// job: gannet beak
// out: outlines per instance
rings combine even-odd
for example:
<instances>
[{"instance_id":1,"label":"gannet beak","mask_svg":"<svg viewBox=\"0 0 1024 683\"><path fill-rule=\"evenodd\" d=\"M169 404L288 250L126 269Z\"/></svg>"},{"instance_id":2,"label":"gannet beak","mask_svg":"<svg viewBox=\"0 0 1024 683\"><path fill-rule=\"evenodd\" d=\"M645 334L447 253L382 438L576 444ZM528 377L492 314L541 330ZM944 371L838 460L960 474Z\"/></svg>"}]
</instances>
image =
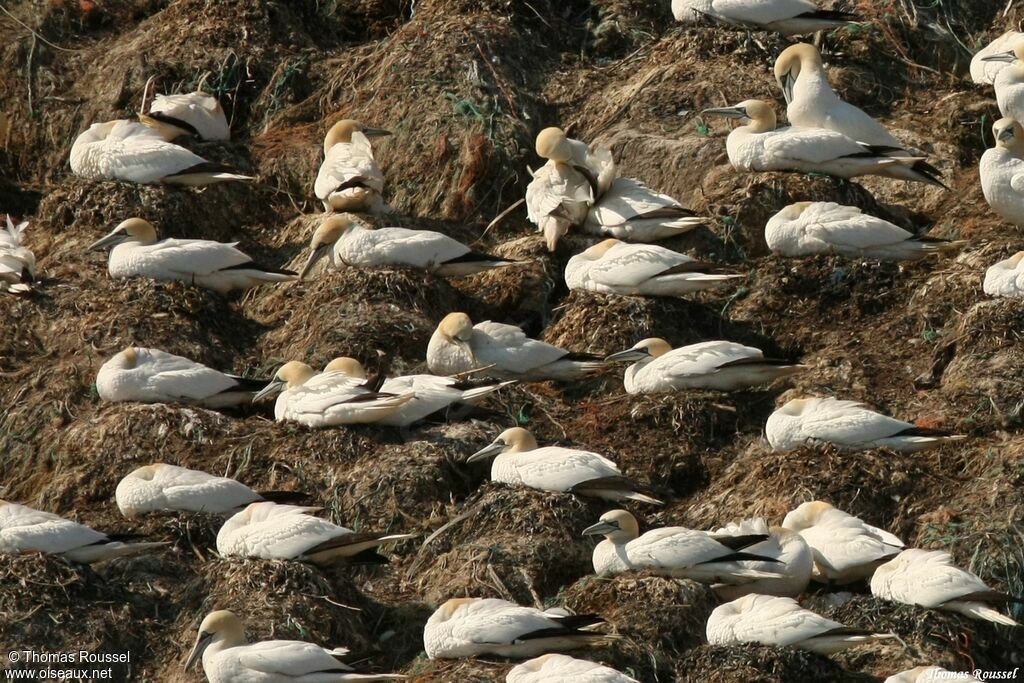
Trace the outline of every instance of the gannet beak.
<instances>
[{"instance_id":1,"label":"gannet beak","mask_svg":"<svg viewBox=\"0 0 1024 683\"><path fill-rule=\"evenodd\" d=\"M468 463L477 462L486 459L503 451L507 446L502 440L496 440L486 447L468 457L466 461Z\"/></svg>"},{"instance_id":2,"label":"gannet beak","mask_svg":"<svg viewBox=\"0 0 1024 683\"><path fill-rule=\"evenodd\" d=\"M793 90L796 79L793 75L793 71L791 70L785 73L782 79L781 86L787 106L792 100L793 96Z\"/></svg>"},{"instance_id":3,"label":"gannet beak","mask_svg":"<svg viewBox=\"0 0 1024 683\"><path fill-rule=\"evenodd\" d=\"M361 131L366 137L371 138L388 136L392 135L392 132L384 129L370 128L365 128Z\"/></svg>"},{"instance_id":4,"label":"gannet beak","mask_svg":"<svg viewBox=\"0 0 1024 683\"><path fill-rule=\"evenodd\" d=\"M327 254L327 250L332 246L328 244L322 244L311 252L305 264L299 274L298 279L300 280L304 279L320 259Z\"/></svg>"},{"instance_id":5,"label":"gannet beak","mask_svg":"<svg viewBox=\"0 0 1024 683\"><path fill-rule=\"evenodd\" d=\"M998 62L1011 63L1017 60L1014 51L1009 51L984 57L979 61L988 62Z\"/></svg>"},{"instance_id":6,"label":"gannet beak","mask_svg":"<svg viewBox=\"0 0 1024 683\"><path fill-rule=\"evenodd\" d=\"M126 239L126 234L119 231L115 231L92 243L87 249L87 251L98 251L118 244Z\"/></svg>"},{"instance_id":7,"label":"gannet beak","mask_svg":"<svg viewBox=\"0 0 1024 683\"><path fill-rule=\"evenodd\" d=\"M619 530L618 525L603 521L601 521L583 530L582 535L587 536L604 535Z\"/></svg>"},{"instance_id":8,"label":"gannet beak","mask_svg":"<svg viewBox=\"0 0 1024 683\"><path fill-rule=\"evenodd\" d=\"M285 382L278 379L274 379L266 386L256 394L253 396L252 401L254 403L259 401L265 397L280 392L285 387Z\"/></svg>"},{"instance_id":9,"label":"gannet beak","mask_svg":"<svg viewBox=\"0 0 1024 683\"><path fill-rule=\"evenodd\" d=\"M213 633L200 633L184 665L185 670L191 669L201 657L205 650L209 645L213 637Z\"/></svg>"},{"instance_id":10,"label":"gannet beak","mask_svg":"<svg viewBox=\"0 0 1024 683\"><path fill-rule=\"evenodd\" d=\"M730 107L726 107L706 109L700 112L701 116L707 115L724 117L738 119L743 119L748 117L745 108L737 106Z\"/></svg>"},{"instance_id":11,"label":"gannet beak","mask_svg":"<svg viewBox=\"0 0 1024 683\"><path fill-rule=\"evenodd\" d=\"M1014 137L1014 133L1013 126L1008 126L1000 131L997 137L999 141L1000 140L1006 140L1010 139Z\"/></svg>"},{"instance_id":12,"label":"gannet beak","mask_svg":"<svg viewBox=\"0 0 1024 683\"><path fill-rule=\"evenodd\" d=\"M604 362L636 362L647 358L651 355L647 349L637 348L632 348L626 350L611 354L605 357Z\"/></svg>"}]
</instances>

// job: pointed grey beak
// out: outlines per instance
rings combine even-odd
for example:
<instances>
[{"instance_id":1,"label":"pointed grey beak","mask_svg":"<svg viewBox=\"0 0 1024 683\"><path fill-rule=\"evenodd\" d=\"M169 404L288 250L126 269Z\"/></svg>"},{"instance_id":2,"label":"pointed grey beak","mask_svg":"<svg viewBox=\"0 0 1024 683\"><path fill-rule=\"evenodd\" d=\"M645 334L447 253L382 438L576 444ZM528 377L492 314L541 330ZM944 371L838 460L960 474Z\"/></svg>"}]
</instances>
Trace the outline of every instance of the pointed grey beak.
<instances>
[{"instance_id":1,"label":"pointed grey beak","mask_svg":"<svg viewBox=\"0 0 1024 683\"><path fill-rule=\"evenodd\" d=\"M468 463L477 462L498 454L504 450L507 446L502 440L495 440L491 444L468 457L466 461Z\"/></svg>"},{"instance_id":2,"label":"pointed grey beak","mask_svg":"<svg viewBox=\"0 0 1024 683\"><path fill-rule=\"evenodd\" d=\"M582 535L587 536L605 535L612 532L620 530L619 529L618 525L602 521L599 522L583 530Z\"/></svg>"},{"instance_id":3,"label":"pointed grey beak","mask_svg":"<svg viewBox=\"0 0 1024 683\"><path fill-rule=\"evenodd\" d=\"M371 138L388 136L392 135L392 132L384 129L370 128L365 128L361 131L366 137Z\"/></svg>"},{"instance_id":4,"label":"pointed grey beak","mask_svg":"<svg viewBox=\"0 0 1024 683\"><path fill-rule=\"evenodd\" d=\"M649 351L641 348L633 348L611 354L605 357L604 362L637 362L650 357Z\"/></svg>"},{"instance_id":5,"label":"pointed grey beak","mask_svg":"<svg viewBox=\"0 0 1024 683\"><path fill-rule=\"evenodd\" d=\"M322 244L311 251L306 263L301 270L298 277L299 280L303 280L317 263L325 256L332 247L330 244Z\"/></svg>"},{"instance_id":6,"label":"pointed grey beak","mask_svg":"<svg viewBox=\"0 0 1024 683\"><path fill-rule=\"evenodd\" d=\"M283 390L286 384L284 381L275 378L267 385L253 396L252 401L254 403L259 401L265 397L275 394Z\"/></svg>"},{"instance_id":7,"label":"pointed grey beak","mask_svg":"<svg viewBox=\"0 0 1024 683\"><path fill-rule=\"evenodd\" d=\"M123 231L114 231L93 243L87 248L87 251L96 251L117 245L125 240L127 236Z\"/></svg>"},{"instance_id":8,"label":"pointed grey beak","mask_svg":"<svg viewBox=\"0 0 1024 683\"><path fill-rule=\"evenodd\" d=\"M785 100L787 105L792 102L793 96L793 91L796 80L792 70L783 75L782 88Z\"/></svg>"},{"instance_id":9,"label":"pointed grey beak","mask_svg":"<svg viewBox=\"0 0 1024 683\"><path fill-rule=\"evenodd\" d=\"M1009 51L985 57L979 60L985 62L996 62L1011 63L1017 60L1014 51Z\"/></svg>"},{"instance_id":10,"label":"pointed grey beak","mask_svg":"<svg viewBox=\"0 0 1024 683\"><path fill-rule=\"evenodd\" d=\"M185 670L192 668L202 656L205 650L210 644L213 637L213 633L200 633L184 665Z\"/></svg>"},{"instance_id":11,"label":"pointed grey beak","mask_svg":"<svg viewBox=\"0 0 1024 683\"><path fill-rule=\"evenodd\" d=\"M713 108L704 110L699 113L702 116L706 115L728 117L726 118L743 119L748 117L745 108L737 106L731 106L733 107Z\"/></svg>"},{"instance_id":12,"label":"pointed grey beak","mask_svg":"<svg viewBox=\"0 0 1024 683\"><path fill-rule=\"evenodd\" d=\"M997 137L998 140L1006 140L1014 138L1014 131L1013 126L1008 126L1000 131Z\"/></svg>"}]
</instances>

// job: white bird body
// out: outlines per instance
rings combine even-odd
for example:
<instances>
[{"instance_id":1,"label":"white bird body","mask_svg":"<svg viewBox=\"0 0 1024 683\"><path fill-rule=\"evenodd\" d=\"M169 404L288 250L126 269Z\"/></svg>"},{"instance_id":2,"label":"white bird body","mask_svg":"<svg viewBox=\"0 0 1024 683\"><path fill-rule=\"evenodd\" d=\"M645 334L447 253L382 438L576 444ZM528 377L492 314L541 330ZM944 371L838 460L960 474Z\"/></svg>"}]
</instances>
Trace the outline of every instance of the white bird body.
<instances>
[{"instance_id":1,"label":"white bird body","mask_svg":"<svg viewBox=\"0 0 1024 683\"><path fill-rule=\"evenodd\" d=\"M751 594L721 605L712 612L707 622L706 633L710 645L732 645L744 643L754 643L782 647L795 647L826 655L835 653L851 647L875 641L896 638L894 634L874 634L867 632L859 632L803 608L792 598Z\"/></svg>"},{"instance_id":2,"label":"white bird body","mask_svg":"<svg viewBox=\"0 0 1024 683\"><path fill-rule=\"evenodd\" d=\"M253 381L218 371L186 358L155 349L139 347L130 347L115 355L102 365L97 375L95 383L100 399L110 402L174 403L191 403L210 408L223 408L251 401L256 390Z\"/></svg>"},{"instance_id":3,"label":"white bird body","mask_svg":"<svg viewBox=\"0 0 1024 683\"><path fill-rule=\"evenodd\" d=\"M1016 621L991 607L1011 601L1021 601L989 588L977 575L956 566L952 557L948 552L939 550L907 549L888 562L879 566L871 579L871 591L874 596L887 600L929 608L956 612L975 619L980 619L1007 626L1020 626Z\"/></svg>"},{"instance_id":4,"label":"white bird body","mask_svg":"<svg viewBox=\"0 0 1024 683\"><path fill-rule=\"evenodd\" d=\"M786 515L781 527L800 535L811 549L814 561L813 580L826 584L843 585L870 578L878 566L899 554L905 548L902 540L887 531L868 524L858 518L821 501L816 501L803 504Z\"/></svg>"},{"instance_id":5,"label":"white bird body","mask_svg":"<svg viewBox=\"0 0 1024 683\"><path fill-rule=\"evenodd\" d=\"M27 221L14 225L9 215L6 215L6 227L0 230L0 285L4 285L8 292L15 293L28 291L35 275L35 258L33 252L24 245L24 236L28 225Z\"/></svg>"},{"instance_id":6,"label":"white bird body","mask_svg":"<svg viewBox=\"0 0 1024 683\"><path fill-rule=\"evenodd\" d=\"M201 91L191 93L165 95L157 94L149 108L150 114L157 114L166 122L175 125L180 121L195 131L203 141L225 141L230 139L230 128L223 109L216 98ZM187 127L182 132L190 132Z\"/></svg>"},{"instance_id":7,"label":"white bird body","mask_svg":"<svg viewBox=\"0 0 1024 683\"><path fill-rule=\"evenodd\" d=\"M690 293L722 285L744 275L703 272L718 269L711 264L700 262L688 256L656 245L623 243L615 239L607 239L570 258L566 266L564 276L569 289L587 290L610 294L652 296L683 296Z\"/></svg>"},{"instance_id":8,"label":"white bird body","mask_svg":"<svg viewBox=\"0 0 1024 683\"><path fill-rule=\"evenodd\" d=\"M639 683L637 680L611 668L592 661L578 659L557 653L549 653L519 664L511 669L505 679L506 683Z\"/></svg>"},{"instance_id":9,"label":"white bird body","mask_svg":"<svg viewBox=\"0 0 1024 683\"><path fill-rule=\"evenodd\" d=\"M813 555L810 547L799 534L781 527L769 527L763 518L756 518L728 525L710 532L716 539L726 535L737 536L763 534L769 538L743 548L745 552L774 559L779 562L743 560L736 563L741 567L770 574L780 574L782 577L767 577L736 584L717 584L712 588L721 601L730 601L752 593L767 595L797 597L809 586L814 565Z\"/></svg>"},{"instance_id":10,"label":"white bird body","mask_svg":"<svg viewBox=\"0 0 1024 683\"><path fill-rule=\"evenodd\" d=\"M836 28L857 20L855 15L843 12L824 11L809 0L672 0L671 7L675 20L686 23L699 22L704 16L722 23L747 28L774 31L784 36L798 35Z\"/></svg>"},{"instance_id":11,"label":"white bird body","mask_svg":"<svg viewBox=\"0 0 1024 683\"><path fill-rule=\"evenodd\" d=\"M115 500L122 514L127 517L135 517L154 512L173 511L203 512L217 514L233 512L253 502L262 500L262 496L247 486L233 479L213 475L200 471L162 463L157 463L138 468L121 479L115 490Z\"/></svg>"},{"instance_id":12,"label":"white bird body","mask_svg":"<svg viewBox=\"0 0 1024 683\"><path fill-rule=\"evenodd\" d=\"M880 414L855 401L841 400L830 398L793 399L771 414L766 423L766 436L773 449L778 452L793 450L804 445L830 443L841 449L850 451L887 448L903 452L912 452L941 445L946 442L966 438L937 430L922 428L910 423Z\"/></svg>"},{"instance_id":13,"label":"white bird body","mask_svg":"<svg viewBox=\"0 0 1024 683\"><path fill-rule=\"evenodd\" d=\"M1024 128L1014 120L1004 118L993 124L993 130L996 140L996 146L984 151L979 163L979 173L984 197L993 211L1005 220L1017 226L1024 226Z\"/></svg>"},{"instance_id":14,"label":"white bird body","mask_svg":"<svg viewBox=\"0 0 1024 683\"><path fill-rule=\"evenodd\" d=\"M1016 298L1024 298L1024 250L989 267L986 271L983 286L984 292L990 296Z\"/></svg>"},{"instance_id":15,"label":"white bird body","mask_svg":"<svg viewBox=\"0 0 1024 683\"><path fill-rule=\"evenodd\" d=\"M143 184L164 183L190 185L201 185L230 180L250 180L248 176L232 173L173 143L165 141L157 130L138 122L125 119L93 124L76 138L69 153L72 172L83 178L102 180L118 180Z\"/></svg>"},{"instance_id":16,"label":"white bird body","mask_svg":"<svg viewBox=\"0 0 1024 683\"><path fill-rule=\"evenodd\" d=\"M984 58L1009 51L1017 44L1024 41L1024 33L1013 30L1008 30L976 53L972 58L970 64L970 72L973 82L981 84L992 84L999 73L1010 64L1002 61L984 61Z\"/></svg>"},{"instance_id":17,"label":"white bird body","mask_svg":"<svg viewBox=\"0 0 1024 683\"><path fill-rule=\"evenodd\" d=\"M617 177L604 194L590 207L582 224L582 232L609 236L633 242L651 242L682 234L702 225L705 221L667 195L653 191L640 181L632 178Z\"/></svg>"},{"instance_id":18,"label":"white bird body","mask_svg":"<svg viewBox=\"0 0 1024 683\"><path fill-rule=\"evenodd\" d=\"M531 339L517 326L486 321L473 325L468 316L462 313L451 313L443 319L429 341L427 352L427 364L431 373L439 375L456 375L487 367L486 373L496 377L529 381L559 380L568 381L579 379L600 371L605 367L603 360L590 354L573 353L542 341Z\"/></svg>"},{"instance_id":19,"label":"white bird body","mask_svg":"<svg viewBox=\"0 0 1024 683\"><path fill-rule=\"evenodd\" d=\"M127 543L113 540L106 534L51 513L0 500L0 554L16 554L33 552L60 555L73 562L92 563L144 552L166 544L161 542Z\"/></svg>"},{"instance_id":20,"label":"white bird body","mask_svg":"<svg viewBox=\"0 0 1024 683\"><path fill-rule=\"evenodd\" d=\"M323 519L306 514L320 508L278 504L271 502L254 502L228 519L217 533L217 552L223 556L250 557L274 560L293 560L310 562L320 565L327 565L337 561L359 559L360 555L387 543L412 538L412 534L396 534L358 533Z\"/></svg>"},{"instance_id":21,"label":"white bird body","mask_svg":"<svg viewBox=\"0 0 1024 683\"><path fill-rule=\"evenodd\" d=\"M603 642L610 637L585 630L603 622L599 617L568 615L560 610L542 611L532 607L524 607L500 599L456 598L446 602L432 614L424 628L424 647L429 659L452 659L473 657L487 654L520 659L533 657L554 651L574 649Z\"/></svg>"},{"instance_id":22,"label":"white bird body","mask_svg":"<svg viewBox=\"0 0 1024 683\"><path fill-rule=\"evenodd\" d=\"M533 174L533 178L527 187L525 197L528 219L544 234L549 250L554 250L559 238L567 233L571 227L583 225L591 205L594 201L593 190L586 177L570 165L550 160Z\"/></svg>"},{"instance_id":23,"label":"white bird body","mask_svg":"<svg viewBox=\"0 0 1024 683\"><path fill-rule=\"evenodd\" d=\"M292 421L311 427L327 427L351 424L376 423L394 414L404 405L414 398L413 392L395 396L379 396L368 391L358 383L351 381L326 381L331 378L324 378L326 382L286 389L278 397L275 404L275 418L280 421Z\"/></svg>"},{"instance_id":24,"label":"white bird body","mask_svg":"<svg viewBox=\"0 0 1024 683\"><path fill-rule=\"evenodd\" d=\"M959 247L962 243L918 237L887 221L864 213L857 207L840 205L832 202L798 202L784 208L770 218L765 227L765 236L768 247L775 253L790 257L832 253L853 258L865 257L882 260L910 260L922 258L928 254Z\"/></svg>"},{"instance_id":25,"label":"white bird body","mask_svg":"<svg viewBox=\"0 0 1024 683\"><path fill-rule=\"evenodd\" d=\"M997 103L1002 116L1012 118L1019 121L1024 120L1024 63L1019 60L999 71L994 80L994 85Z\"/></svg>"},{"instance_id":26,"label":"white bird body","mask_svg":"<svg viewBox=\"0 0 1024 683\"><path fill-rule=\"evenodd\" d=\"M366 211L377 213L383 211L385 207L382 197L385 178L383 172L375 160L369 138L362 131L352 131L350 141L337 142L325 151L325 157L319 169L314 188L316 196L323 202L325 211Z\"/></svg>"},{"instance_id":27,"label":"white bird body","mask_svg":"<svg viewBox=\"0 0 1024 683\"><path fill-rule=\"evenodd\" d=\"M956 683L983 683L980 679L963 672L953 672L938 666L919 666L887 677L883 683L943 683L947 682Z\"/></svg>"}]
</instances>

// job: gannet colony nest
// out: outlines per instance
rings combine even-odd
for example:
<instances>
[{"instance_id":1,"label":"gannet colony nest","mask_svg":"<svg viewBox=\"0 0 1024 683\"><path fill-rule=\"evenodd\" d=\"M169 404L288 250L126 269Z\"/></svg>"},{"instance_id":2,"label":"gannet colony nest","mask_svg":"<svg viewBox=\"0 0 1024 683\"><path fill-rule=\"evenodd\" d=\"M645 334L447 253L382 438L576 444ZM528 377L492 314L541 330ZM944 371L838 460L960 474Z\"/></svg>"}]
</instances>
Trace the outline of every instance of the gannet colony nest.
<instances>
[{"instance_id":1,"label":"gannet colony nest","mask_svg":"<svg viewBox=\"0 0 1024 683\"><path fill-rule=\"evenodd\" d=\"M0 107L11 123L0 147L0 212L27 218L41 281L29 297L0 296L0 497L64 515L96 528L170 542L167 551L88 568L47 556L0 556L0 644L27 649L132 652L131 665L114 672L117 680L198 681L202 674L180 667L205 613L234 609L256 639L293 638L363 651L372 670L404 672L417 682L505 680L507 661L429 661L423 652L422 626L437 604L452 596L500 597L526 605L559 605L604 616L624 637L587 655L645 681L869 681L925 662L956 670L1013 668L1024 663L1018 633L987 623L857 596L840 607L826 593L807 595L804 605L849 626L899 634L902 640L826 658L794 649L707 646L702 629L715 600L701 584L646 575L592 576L591 542L579 536L609 505L488 482L488 467L463 460L517 422L543 441L606 453L667 503L663 509L630 505L646 528L674 524L703 529L760 514L776 523L799 502L819 498L897 534L911 546L945 549L1000 590L1024 594L1024 436L1021 432L1024 302L981 294L983 268L1021 248L1021 233L991 214L979 189L977 164L998 113L991 90L974 86L965 73L969 52L1024 19L1021 5L1003 0L863 0L824 4L858 11L875 23L827 34L823 45L836 87L940 166L952 191L877 178L855 183L813 175L734 172L726 162L720 122L707 129L692 113L753 97L777 99L770 66L787 41L771 33L676 27L666 0L294 0L78 0L70 2L6 2L0 20ZM265 404L222 413L172 405L101 404L92 385L101 362L131 343L157 348L239 374L267 377L285 360L299 357L317 367L341 354L403 372L423 368L426 343L440 318L455 311L522 326L529 334L574 350L611 354L653 335L681 344L722 338L760 347L770 356L799 357L813 369L767 390L631 397L614 378L510 387L476 409L471 421L403 429L367 426L321 430L274 423ZM113 279L86 246L129 216L145 216L167 236L236 241L257 260L298 268L322 207L311 194L324 132L342 117L395 131L375 147L397 215L379 223L438 230L482 249L531 264L449 281L402 269L341 270L231 298L182 284ZM572 235L551 255L520 207L487 232L487 223L524 194L536 131L551 124L612 148L623 169L712 219L707 226L664 245L750 274L735 286L674 301L567 292L561 276L567 258L591 242ZM128 470L164 461L240 479L257 490L303 490L348 527L422 534L395 546L388 566L324 570L298 563L221 559L214 548L218 520L200 514L126 521L113 504L114 486ZM66 165L71 142L88 123L132 115L151 75L164 91L191 91L204 75L232 121L232 142L195 144L201 155L259 177L257 183L223 183L199 190L75 179ZM766 218L798 198L851 204L917 232L970 242L957 258L897 264L824 256L785 260L770 255L762 237ZM958 444L918 454L808 450L772 454L761 433L767 416L790 394L829 394L836 390L892 414L971 436Z\"/></svg>"}]
</instances>

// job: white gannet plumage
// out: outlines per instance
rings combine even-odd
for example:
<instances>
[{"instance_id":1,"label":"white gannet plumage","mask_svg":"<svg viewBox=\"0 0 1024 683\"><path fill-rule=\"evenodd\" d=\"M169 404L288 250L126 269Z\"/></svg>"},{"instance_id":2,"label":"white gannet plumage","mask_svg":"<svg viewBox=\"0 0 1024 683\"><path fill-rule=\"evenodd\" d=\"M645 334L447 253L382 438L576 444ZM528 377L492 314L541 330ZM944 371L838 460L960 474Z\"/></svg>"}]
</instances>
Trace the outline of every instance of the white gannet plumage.
<instances>
[{"instance_id":1,"label":"white gannet plumage","mask_svg":"<svg viewBox=\"0 0 1024 683\"><path fill-rule=\"evenodd\" d=\"M544 491L567 492L582 496L614 501L631 500L660 505L660 501L640 492L644 487L624 476L616 464L607 458L592 452L555 446L539 447L534 436L526 429L515 427L504 431L488 446L471 455L466 462L476 462L495 456L491 468L491 480L512 485L520 485Z\"/></svg>"},{"instance_id":2,"label":"white gannet plumage","mask_svg":"<svg viewBox=\"0 0 1024 683\"><path fill-rule=\"evenodd\" d=\"M213 290L225 294L233 290L245 290L265 284L294 280L298 275L291 271L261 266L237 248L237 243L224 243L208 240L170 238L159 240L155 229L149 222L139 218L131 218L122 222L103 238L90 245L89 250L111 249L108 261L108 272L112 278L145 277L162 281L179 281Z\"/></svg>"},{"instance_id":3,"label":"white gannet plumage","mask_svg":"<svg viewBox=\"0 0 1024 683\"><path fill-rule=\"evenodd\" d=\"M388 131L367 127L355 120L343 119L332 126L325 137L323 148L325 155L314 184L315 195L323 202L325 211L348 211L380 213L387 209L382 197L385 179L383 172L375 160L370 141L372 137L391 135Z\"/></svg>"},{"instance_id":4,"label":"white gannet plumage","mask_svg":"<svg viewBox=\"0 0 1024 683\"><path fill-rule=\"evenodd\" d=\"M140 120L147 124L147 117L163 129L170 129L175 137L182 135L193 135L204 141L225 141L230 139L230 128L225 114L217 98L200 90L191 93L169 94L157 94L150 105L148 114L140 114Z\"/></svg>"},{"instance_id":5,"label":"white gannet plumage","mask_svg":"<svg viewBox=\"0 0 1024 683\"><path fill-rule=\"evenodd\" d=\"M800 535L782 527L768 525L764 518L753 518L719 528L710 532L717 540L726 535L734 536L767 535L766 539L744 547L745 552L776 560L772 562L751 560L741 560L737 564L744 568L782 576L761 578L738 584L715 584L712 589L720 600L730 601L742 596L754 593L758 594L796 597L806 589L810 582L814 565L813 555L810 547Z\"/></svg>"},{"instance_id":6,"label":"white gannet plumage","mask_svg":"<svg viewBox=\"0 0 1024 683\"><path fill-rule=\"evenodd\" d=\"M35 552L60 555L73 562L86 563L98 562L129 555L142 553L167 544L162 542L127 543L115 540L104 533L54 514L25 506L0 500L0 553L8 555Z\"/></svg>"},{"instance_id":7,"label":"white gannet plumage","mask_svg":"<svg viewBox=\"0 0 1024 683\"><path fill-rule=\"evenodd\" d=\"M854 258L864 257L882 260L910 260L922 258L929 254L957 249L965 243L917 236L885 220L862 212L858 207L846 206L831 202L805 202L788 205L770 218L765 227L765 237L768 247L775 253L790 257L832 253Z\"/></svg>"},{"instance_id":8,"label":"white gannet plumage","mask_svg":"<svg viewBox=\"0 0 1024 683\"><path fill-rule=\"evenodd\" d=\"M549 251L554 251L560 238L574 226L582 226L590 207L610 186L616 175L616 168L609 150L601 150L595 155L584 143L570 138L559 128L550 127L541 131L536 138L535 147L538 156L548 160L537 172L531 171L532 179L526 190L525 200L528 218L544 236Z\"/></svg>"},{"instance_id":9,"label":"white gannet plumage","mask_svg":"<svg viewBox=\"0 0 1024 683\"><path fill-rule=\"evenodd\" d=\"M986 270L983 286L984 292L990 296L1014 298L1024 298L1024 251L1020 251L1008 258L994 264Z\"/></svg>"},{"instance_id":10,"label":"white gannet plumage","mask_svg":"<svg viewBox=\"0 0 1024 683\"><path fill-rule=\"evenodd\" d=\"M725 24L751 29L774 31L784 36L800 35L825 30L829 30L859 21L858 16L850 12L823 10L810 0L672 0L671 7L675 20L686 23L701 22L705 17Z\"/></svg>"},{"instance_id":11,"label":"white gannet plumage","mask_svg":"<svg viewBox=\"0 0 1024 683\"><path fill-rule=\"evenodd\" d=\"M812 550L814 561L813 579L821 583L843 585L869 578L880 564L893 558L903 550L905 544L895 535L866 523L862 520L836 508L824 501L811 501L802 504L787 514L781 526L800 535Z\"/></svg>"},{"instance_id":12,"label":"white gannet plumage","mask_svg":"<svg viewBox=\"0 0 1024 683\"><path fill-rule=\"evenodd\" d=\"M1024 33L1011 29L994 39L987 45L974 54L970 63L970 72L973 82L981 84L992 84L997 74L1007 66L1010 62L999 60L986 62L986 58L1009 51L1018 43L1024 39Z\"/></svg>"},{"instance_id":13,"label":"white gannet plumage","mask_svg":"<svg viewBox=\"0 0 1024 683\"><path fill-rule=\"evenodd\" d=\"M793 399L771 414L766 423L766 436L773 449L778 452L793 450L804 445L828 443L845 450L866 450L874 448L888 448L903 452L911 452L937 446L949 441L966 438L940 430L920 427L914 424L883 415L871 410L859 402L828 397Z\"/></svg>"},{"instance_id":14,"label":"white gannet plumage","mask_svg":"<svg viewBox=\"0 0 1024 683\"><path fill-rule=\"evenodd\" d=\"M719 606L713 610L707 622L706 635L710 645L729 645L752 643L781 647L795 647L826 655L876 641L897 638L895 634L879 634L853 629L803 608L793 598L750 594Z\"/></svg>"},{"instance_id":15,"label":"white gannet plumage","mask_svg":"<svg viewBox=\"0 0 1024 683\"><path fill-rule=\"evenodd\" d=\"M505 683L639 683L637 680L609 667L596 662L578 659L558 653L549 653L522 663L512 668L506 676Z\"/></svg>"},{"instance_id":16,"label":"white gannet plumage","mask_svg":"<svg viewBox=\"0 0 1024 683\"><path fill-rule=\"evenodd\" d=\"M984 197L994 212L1005 220L1017 226L1024 226L1024 127L1014 119L1004 118L993 123L993 133L996 145L984 152L979 163L979 173Z\"/></svg>"},{"instance_id":17,"label":"white gannet plumage","mask_svg":"<svg viewBox=\"0 0 1024 683\"><path fill-rule=\"evenodd\" d=\"M653 191L640 181L633 178L617 177L606 192L588 210L581 230L586 233L604 235L635 242L651 242L682 234L703 224L707 221L680 205L677 201L667 195Z\"/></svg>"},{"instance_id":18,"label":"white gannet plumage","mask_svg":"<svg viewBox=\"0 0 1024 683\"><path fill-rule=\"evenodd\" d=\"M871 590L873 595L882 599L934 609L956 612L974 619L980 619L1007 626L1020 626L1015 620L992 607L1003 606L1010 602L1022 602L1022 597L1014 597L989 588L984 581L970 571L957 567L950 553L939 550L908 549L877 568L871 580Z\"/></svg>"},{"instance_id":19,"label":"white gannet plumage","mask_svg":"<svg viewBox=\"0 0 1024 683\"><path fill-rule=\"evenodd\" d=\"M724 273L722 266L699 261L691 257L656 245L642 244L627 244L611 237L570 258L563 273L568 288L612 294L650 296L681 296L698 291L723 285L730 280L746 277L742 274Z\"/></svg>"},{"instance_id":20,"label":"white gannet plumage","mask_svg":"<svg viewBox=\"0 0 1024 683\"><path fill-rule=\"evenodd\" d=\"M985 58L987 62L1004 62L1007 66L999 71L993 82L998 107L1002 116L1018 120L1024 120L1024 36L1008 52L998 53Z\"/></svg>"},{"instance_id":21,"label":"white gannet plumage","mask_svg":"<svg viewBox=\"0 0 1024 683\"><path fill-rule=\"evenodd\" d=\"M186 358L155 349L140 347L128 347L106 361L98 371L95 384L100 399L108 402L187 403L213 408L234 406L251 401L262 382L222 372Z\"/></svg>"},{"instance_id":22,"label":"white gannet plumage","mask_svg":"<svg viewBox=\"0 0 1024 683\"><path fill-rule=\"evenodd\" d=\"M29 291L35 279L35 257L33 253L25 244L24 236L29 223L25 221L15 225L8 214L6 218L6 226L0 229L0 285L10 293L21 293Z\"/></svg>"},{"instance_id":23,"label":"white gannet plumage","mask_svg":"<svg viewBox=\"0 0 1024 683\"><path fill-rule=\"evenodd\" d=\"M613 637L589 630L605 622L601 617L590 615L570 615L563 610L555 609L544 611L531 607L525 607L500 599L466 598L453 598L441 605L429 618L424 628L424 648L429 659L457 659L489 654L511 658L528 658L551 652L602 644Z\"/></svg>"}]
</instances>

